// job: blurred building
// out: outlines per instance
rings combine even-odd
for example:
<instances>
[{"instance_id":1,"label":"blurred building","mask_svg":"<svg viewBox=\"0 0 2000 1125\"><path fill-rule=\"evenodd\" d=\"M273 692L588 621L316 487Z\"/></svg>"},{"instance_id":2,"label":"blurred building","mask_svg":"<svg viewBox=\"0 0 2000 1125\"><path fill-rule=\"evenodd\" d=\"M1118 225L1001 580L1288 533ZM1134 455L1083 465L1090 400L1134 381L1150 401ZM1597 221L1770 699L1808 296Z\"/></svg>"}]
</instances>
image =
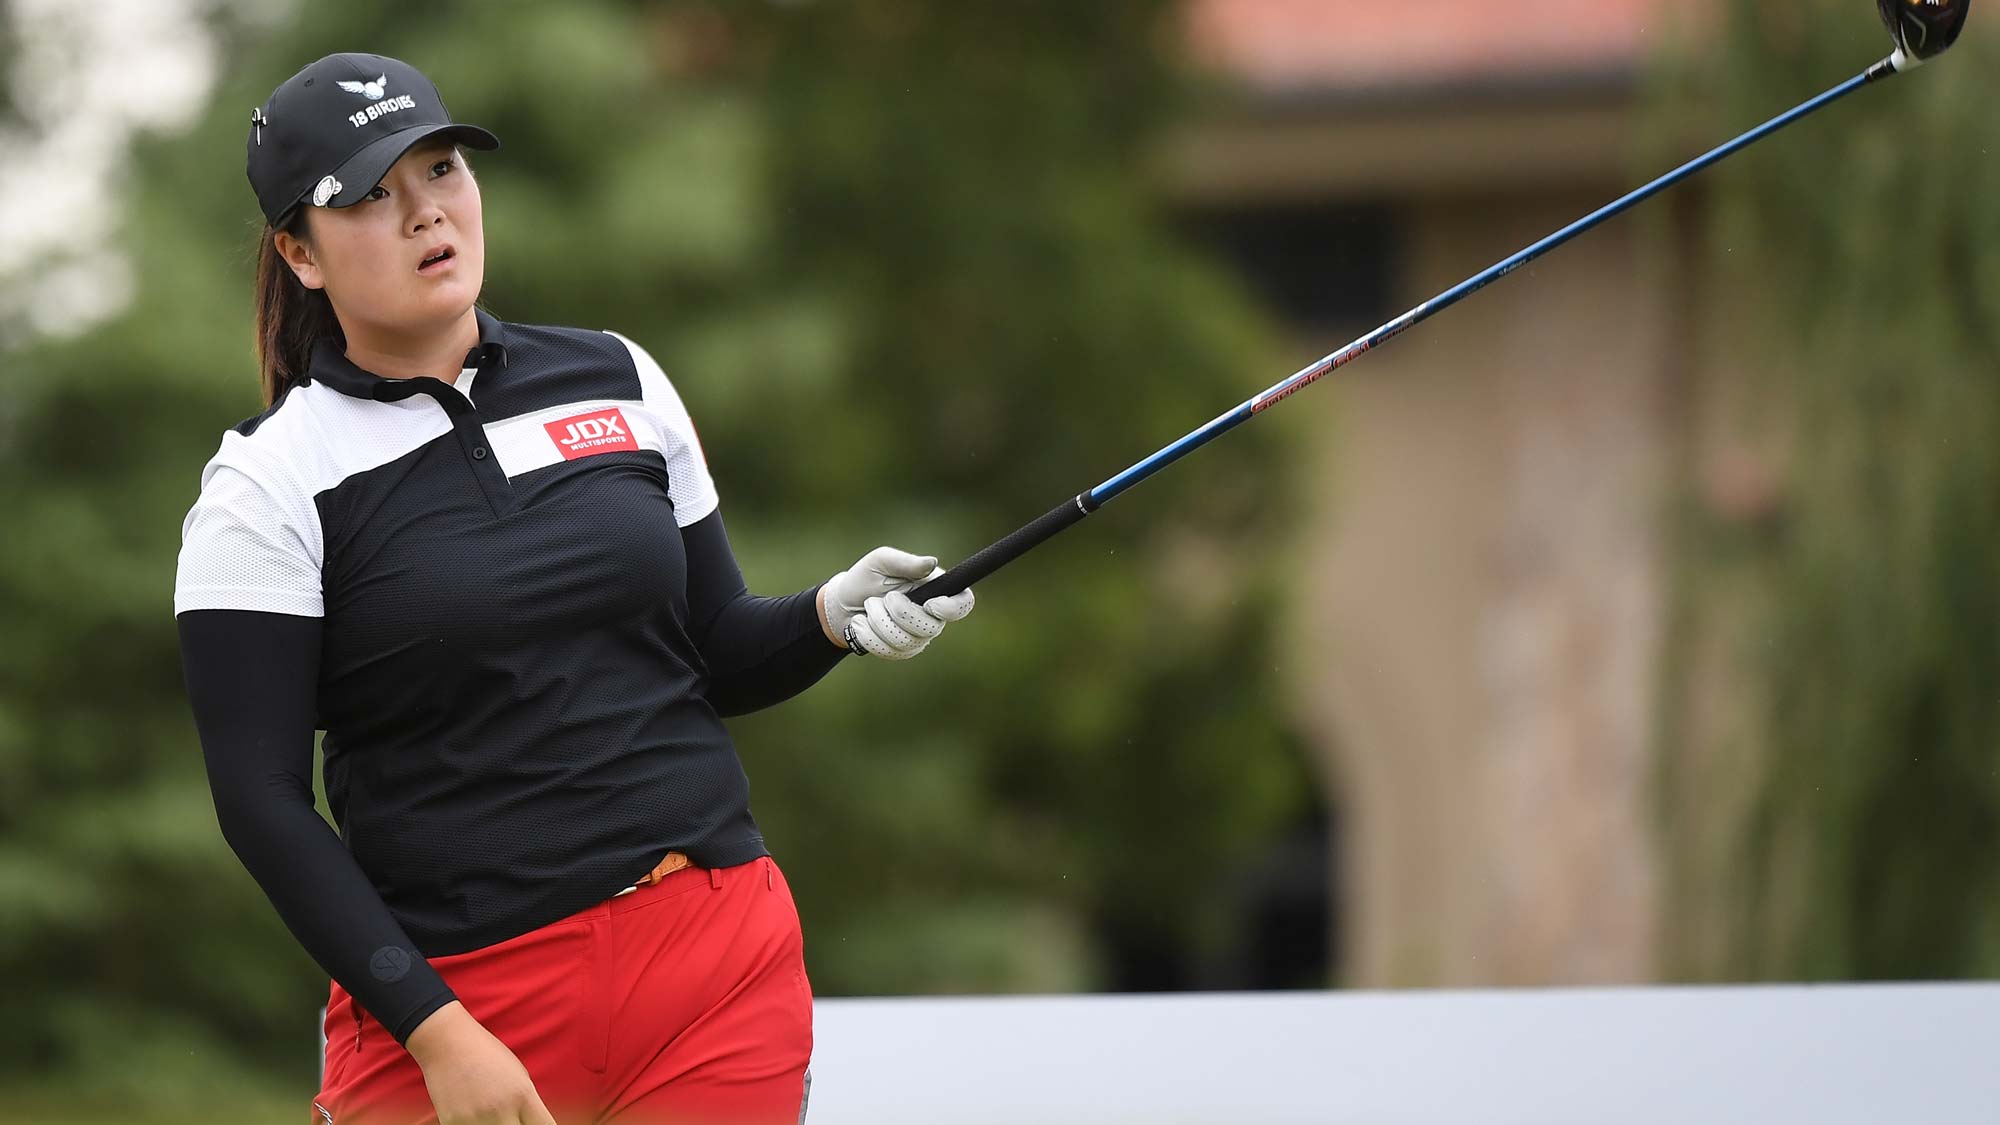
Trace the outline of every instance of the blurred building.
<instances>
[{"instance_id":1,"label":"blurred building","mask_svg":"<svg viewBox=\"0 0 2000 1125\"><path fill-rule=\"evenodd\" d=\"M1296 698L1318 744L1338 833L1340 979L1355 986L1607 983L1653 980L1661 896L1652 759L1667 596L1661 507L1690 454L1692 297L1688 270L1699 189L1680 188L1494 286L1343 373L1295 406L1316 429L1296 628ZM1693 148L1641 142L1640 76L1689 26L1689 5L1653 0L1507 0L1402 6L1347 0L1196 0L1188 23L1196 54L1236 92L1228 107L1180 134L1169 161L1190 228L1229 254L1296 332L1299 366L1621 195ZM1718 487L1754 506L1759 467L1734 461Z\"/></svg>"}]
</instances>

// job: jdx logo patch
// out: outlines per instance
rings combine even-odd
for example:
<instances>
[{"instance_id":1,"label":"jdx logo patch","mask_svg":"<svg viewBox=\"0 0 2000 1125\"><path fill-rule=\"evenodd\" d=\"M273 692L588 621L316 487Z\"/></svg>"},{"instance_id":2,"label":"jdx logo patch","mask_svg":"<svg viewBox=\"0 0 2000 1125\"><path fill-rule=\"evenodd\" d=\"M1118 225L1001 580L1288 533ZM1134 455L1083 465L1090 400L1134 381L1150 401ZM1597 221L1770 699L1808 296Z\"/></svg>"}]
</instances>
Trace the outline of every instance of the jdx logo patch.
<instances>
[{"instance_id":1,"label":"jdx logo patch","mask_svg":"<svg viewBox=\"0 0 2000 1125\"><path fill-rule=\"evenodd\" d=\"M612 408L576 416L545 424L545 429L567 461L612 451L636 451L638 447L620 410Z\"/></svg>"}]
</instances>

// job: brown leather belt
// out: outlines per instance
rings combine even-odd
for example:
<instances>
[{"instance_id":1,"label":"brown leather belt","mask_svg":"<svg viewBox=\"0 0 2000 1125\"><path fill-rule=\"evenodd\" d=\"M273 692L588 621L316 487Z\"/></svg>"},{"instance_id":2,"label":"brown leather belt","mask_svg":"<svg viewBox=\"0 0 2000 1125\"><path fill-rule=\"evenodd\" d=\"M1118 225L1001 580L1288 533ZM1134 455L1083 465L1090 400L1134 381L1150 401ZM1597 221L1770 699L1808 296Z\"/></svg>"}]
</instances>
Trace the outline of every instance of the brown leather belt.
<instances>
[{"instance_id":1,"label":"brown leather belt","mask_svg":"<svg viewBox=\"0 0 2000 1125\"><path fill-rule=\"evenodd\" d=\"M656 884L672 873L693 866L686 854L676 851L670 851L645 875L632 885L615 893L612 897L618 897L635 892L642 887Z\"/></svg>"}]
</instances>

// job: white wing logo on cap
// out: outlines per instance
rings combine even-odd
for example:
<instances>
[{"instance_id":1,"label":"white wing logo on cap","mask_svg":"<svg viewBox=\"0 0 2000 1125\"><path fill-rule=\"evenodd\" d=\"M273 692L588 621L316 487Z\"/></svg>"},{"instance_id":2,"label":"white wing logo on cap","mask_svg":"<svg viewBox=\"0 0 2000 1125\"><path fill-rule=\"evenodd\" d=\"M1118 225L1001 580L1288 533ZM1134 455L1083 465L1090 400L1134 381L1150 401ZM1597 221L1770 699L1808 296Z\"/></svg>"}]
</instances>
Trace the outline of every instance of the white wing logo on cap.
<instances>
[{"instance_id":1,"label":"white wing logo on cap","mask_svg":"<svg viewBox=\"0 0 2000 1125\"><path fill-rule=\"evenodd\" d=\"M381 99L386 94L386 74L371 82L355 81L338 81L339 87L345 91L364 95L372 101Z\"/></svg>"}]
</instances>

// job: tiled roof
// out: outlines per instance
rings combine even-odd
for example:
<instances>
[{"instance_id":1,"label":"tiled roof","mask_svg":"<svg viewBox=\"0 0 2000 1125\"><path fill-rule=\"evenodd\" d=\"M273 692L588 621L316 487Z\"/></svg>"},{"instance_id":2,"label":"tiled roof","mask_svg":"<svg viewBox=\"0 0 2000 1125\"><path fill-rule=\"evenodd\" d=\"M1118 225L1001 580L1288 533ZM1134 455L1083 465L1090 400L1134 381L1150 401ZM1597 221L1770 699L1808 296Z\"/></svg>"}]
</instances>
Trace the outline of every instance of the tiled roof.
<instances>
[{"instance_id":1,"label":"tiled roof","mask_svg":"<svg viewBox=\"0 0 2000 1125\"><path fill-rule=\"evenodd\" d=\"M1354 87L1562 73L1595 73L1631 68L1673 34L1686 31L1690 13L1706 5L1686 0L1212 0L1191 0L1188 15L1192 49L1206 64L1265 88Z\"/></svg>"}]
</instances>

